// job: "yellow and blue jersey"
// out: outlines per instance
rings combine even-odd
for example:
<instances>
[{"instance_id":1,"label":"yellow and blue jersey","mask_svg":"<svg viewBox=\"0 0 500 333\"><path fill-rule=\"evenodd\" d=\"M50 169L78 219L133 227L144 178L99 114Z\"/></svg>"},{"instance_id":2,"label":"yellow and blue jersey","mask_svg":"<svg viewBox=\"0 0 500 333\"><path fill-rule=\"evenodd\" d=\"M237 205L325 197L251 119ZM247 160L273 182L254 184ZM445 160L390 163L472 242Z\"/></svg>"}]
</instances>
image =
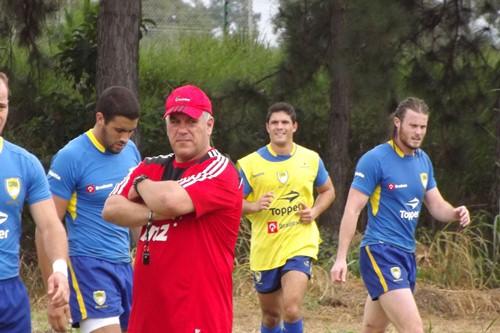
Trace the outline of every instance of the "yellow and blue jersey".
<instances>
[{"instance_id":1,"label":"yellow and blue jersey","mask_svg":"<svg viewBox=\"0 0 500 333\"><path fill-rule=\"evenodd\" d=\"M415 252L415 231L426 192L436 187L432 163L427 154L418 148L412 156L406 155L391 141L377 146L363 155L357 164L352 184L353 188L369 196L368 209L368 222L361 246L384 243L390 244L408 252Z\"/></svg>"},{"instance_id":2,"label":"yellow and blue jersey","mask_svg":"<svg viewBox=\"0 0 500 333\"><path fill-rule=\"evenodd\" d=\"M249 201L257 201L263 194L273 191L274 199L269 208L258 212L246 215L252 226L250 261L251 270L256 271L268 270L284 265L287 259L297 256L306 256L316 259L319 247L320 239L319 231L315 221L309 224L300 223L297 213L301 204L311 207L314 203L314 188L324 185L327 181L329 176L321 159L317 153L299 145L294 144L291 155L278 155L267 145L239 160L238 165L243 182L245 199Z\"/></svg>"},{"instance_id":3,"label":"yellow and blue jersey","mask_svg":"<svg viewBox=\"0 0 500 333\"><path fill-rule=\"evenodd\" d=\"M0 249L0 280L2 280L18 276L19 272L19 261L20 239L22 231L22 211L25 203L31 205L41 201L50 199L51 197L48 184L45 176L45 172L40 162L35 156L24 149L7 141L0 137Z\"/></svg>"},{"instance_id":4,"label":"yellow and blue jersey","mask_svg":"<svg viewBox=\"0 0 500 333\"><path fill-rule=\"evenodd\" d=\"M130 262L129 247L130 238L129 229L104 221L101 215L105 200L116 184L122 181L125 176L140 162L140 155L134 143L130 140L119 154L109 153L98 141L90 130L72 140L55 155L52 161L48 176L51 192L58 197L69 201L65 218L68 234L69 256L87 256L114 262Z\"/></svg>"}]
</instances>

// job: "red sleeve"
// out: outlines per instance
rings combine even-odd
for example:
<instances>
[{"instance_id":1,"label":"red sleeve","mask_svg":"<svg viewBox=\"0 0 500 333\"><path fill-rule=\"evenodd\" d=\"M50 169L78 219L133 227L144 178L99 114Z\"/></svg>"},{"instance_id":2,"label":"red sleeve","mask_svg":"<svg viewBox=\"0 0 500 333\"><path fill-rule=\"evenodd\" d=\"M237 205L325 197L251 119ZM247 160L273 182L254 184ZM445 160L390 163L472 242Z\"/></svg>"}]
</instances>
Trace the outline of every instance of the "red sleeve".
<instances>
[{"instance_id":1,"label":"red sleeve","mask_svg":"<svg viewBox=\"0 0 500 333\"><path fill-rule=\"evenodd\" d=\"M138 164L135 168L130 171L121 182L116 185L114 189L111 193L110 195L116 195L114 194L125 196L123 197L128 198L129 191L132 186L134 179L138 176L142 174L145 174L145 164L143 160L142 162Z\"/></svg>"},{"instance_id":2,"label":"red sleeve","mask_svg":"<svg viewBox=\"0 0 500 333\"><path fill-rule=\"evenodd\" d=\"M230 208L233 209L237 205L241 205L242 199L242 189L240 185L238 173L230 161L225 157L226 161L218 169L214 168L213 164L209 164L202 172L207 177L201 177L196 181L183 183L182 178L180 181L181 186L183 186L188 193L194 205L196 218L218 210Z\"/></svg>"}]
</instances>

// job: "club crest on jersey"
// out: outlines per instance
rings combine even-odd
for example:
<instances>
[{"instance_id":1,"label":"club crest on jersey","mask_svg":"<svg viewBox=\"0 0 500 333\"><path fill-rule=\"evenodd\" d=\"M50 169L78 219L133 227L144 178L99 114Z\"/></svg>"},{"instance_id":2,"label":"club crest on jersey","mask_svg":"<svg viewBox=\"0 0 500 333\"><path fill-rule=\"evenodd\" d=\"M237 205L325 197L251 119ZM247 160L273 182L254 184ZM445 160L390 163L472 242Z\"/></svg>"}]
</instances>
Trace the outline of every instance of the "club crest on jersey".
<instances>
[{"instance_id":1,"label":"club crest on jersey","mask_svg":"<svg viewBox=\"0 0 500 333\"><path fill-rule=\"evenodd\" d=\"M9 178L5 179L5 182L6 190L10 197L15 201L20 193L21 187L21 183L20 179L16 177L17 178Z\"/></svg>"},{"instance_id":2,"label":"club crest on jersey","mask_svg":"<svg viewBox=\"0 0 500 333\"><path fill-rule=\"evenodd\" d=\"M284 171L278 171L277 174L277 178L280 183L285 184L287 183L289 178L288 173L286 170Z\"/></svg>"},{"instance_id":3,"label":"club crest on jersey","mask_svg":"<svg viewBox=\"0 0 500 333\"><path fill-rule=\"evenodd\" d=\"M395 266L390 268L391 275L393 276L395 280L399 280L401 277L401 271L400 267Z\"/></svg>"},{"instance_id":4,"label":"club crest on jersey","mask_svg":"<svg viewBox=\"0 0 500 333\"><path fill-rule=\"evenodd\" d=\"M277 233L279 230L278 226L278 222L276 221L268 221L267 224L268 233Z\"/></svg>"},{"instance_id":5,"label":"club crest on jersey","mask_svg":"<svg viewBox=\"0 0 500 333\"><path fill-rule=\"evenodd\" d=\"M98 306L101 306L105 304L106 300L106 292L103 290L97 290L93 292L93 298L95 302Z\"/></svg>"},{"instance_id":6,"label":"club crest on jersey","mask_svg":"<svg viewBox=\"0 0 500 333\"><path fill-rule=\"evenodd\" d=\"M427 188L428 180L428 174L426 173L420 173L420 179L422 184L424 188Z\"/></svg>"},{"instance_id":7,"label":"club crest on jersey","mask_svg":"<svg viewBox=\"0 0 500 333\"><path fill-rule=\"evenodd\" d=\"M91 184L86 186L86 191L89 193L93 193L97 190L96 189L95 185Z\"/></svg>"}]
</instances>

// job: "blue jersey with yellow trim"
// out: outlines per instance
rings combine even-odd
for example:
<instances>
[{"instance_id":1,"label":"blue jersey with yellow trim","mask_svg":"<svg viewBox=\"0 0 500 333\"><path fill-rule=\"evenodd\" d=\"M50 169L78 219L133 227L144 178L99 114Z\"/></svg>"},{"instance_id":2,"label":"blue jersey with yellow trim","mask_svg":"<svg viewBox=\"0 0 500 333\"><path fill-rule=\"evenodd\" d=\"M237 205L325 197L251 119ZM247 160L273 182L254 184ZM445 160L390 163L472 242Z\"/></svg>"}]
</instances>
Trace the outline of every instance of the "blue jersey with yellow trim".
<instances>
[{"instance_id":1,"label":"blue jersey with yellow trim","mask_svg":"<svg viewBox=\"0 0 500 333\"><path fill-rule=\"evenodd\" d=\"M109 153L97 140L90 129L85 133L72 140L54 156L48 175L51 192L61 198L69 201L65 218L68 234L69 256L88 256L114 262L129 262L129 229L104 221L101 215L105 200L116 184L120 182L140 161L140 155L134 143L131 140L119 154Z\"/></svg>"},{"instance_id":2,"label":"blue jersey with yellow trim","mask_svg":"<svg viewBox=\"0 0 500 333\"><path fill-rule=\"evenodd\" d=\"M361 246L382 243L391 244L408 252L415 252L415 232L425 193L436 186L432 164L427 154L418 148L412 156L406 155L391 141L377 146L363 155L356 166L352 187L369 196L368 209L368 222Z\"/></svg>"},{"instance_id":3,"label":"blue jersey with yellow trim","mask_svg":"<svg viewBox=\"0 0 500 333\"><path fill-rule=\"evenodd\" d=\"M0 137L0 252L0 280L2 280L18 276L19 272L19 257L22 215L22 212L25 202L31 205L51 198L48 184L45 176L45 172L40 162L35 156L24 149L7 141Z\"/></svg>"},{"instance_id":4,"label":"blue jersey with yellow trim","mask_svg":"<svg viewBox=\"0 0 500 333\"><path fill-rule=\"evenodd\" d=\"M308 224L300 223L296 214L302 203L311 208L314 202L313 189L325 184L329 176L321 159L317 153L304 147L294 144L292 155L278 155L273 152L270 145L261 148L255 152L244 157L238 161L238 165L244 186L244 195L246 199L253 202L257 200L266 193L272 191L274 195L274 199L268 209L246 215L252 226L252 233L250 255L250 268L254 271L261 271L283 266L287 260L295 256L307 256L316 259L319 247L320 239L319 231L315 222Z\"/></svg>"}]
</instances>

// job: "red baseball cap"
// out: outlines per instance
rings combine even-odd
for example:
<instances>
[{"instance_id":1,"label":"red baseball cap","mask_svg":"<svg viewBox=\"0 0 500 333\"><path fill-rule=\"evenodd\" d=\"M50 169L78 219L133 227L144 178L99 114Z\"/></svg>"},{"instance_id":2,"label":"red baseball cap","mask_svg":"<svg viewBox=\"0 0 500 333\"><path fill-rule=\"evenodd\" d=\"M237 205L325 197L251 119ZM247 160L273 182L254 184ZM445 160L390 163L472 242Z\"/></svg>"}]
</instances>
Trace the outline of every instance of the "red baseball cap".
<instances>
[{"instance_id":1,"label":"red baseball cap","mask_svg":"<svg viewBox=\"0 0 500 333\"><path fill-rule=\"evenodd\" d=\"M194 119L198 119L202 114L205 111L212 114L212 105L210 100L206 94L199 88L193 85L184 85L173 90L166 100L164 117L165 117L173 113L183 113Z\"/></svg>"}]
</instances>

